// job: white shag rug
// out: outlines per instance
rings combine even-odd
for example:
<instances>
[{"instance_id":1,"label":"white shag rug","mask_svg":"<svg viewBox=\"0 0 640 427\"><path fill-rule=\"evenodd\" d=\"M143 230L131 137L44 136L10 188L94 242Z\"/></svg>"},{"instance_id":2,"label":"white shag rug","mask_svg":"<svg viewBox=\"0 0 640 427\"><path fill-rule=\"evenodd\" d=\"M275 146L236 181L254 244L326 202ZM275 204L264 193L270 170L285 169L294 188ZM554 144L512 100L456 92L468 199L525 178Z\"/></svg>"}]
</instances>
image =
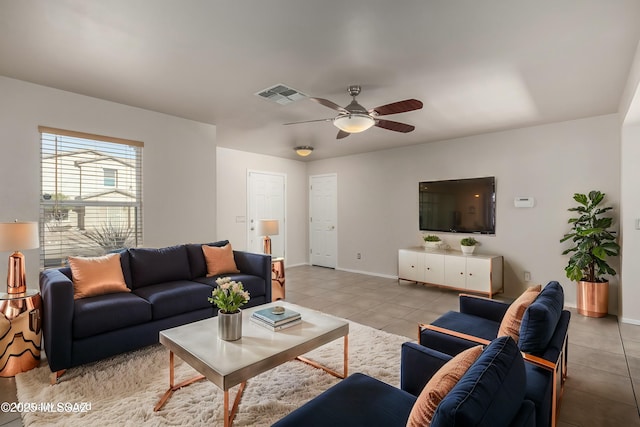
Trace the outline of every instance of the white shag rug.
<instances>
[{"instance_id":1,"label":"white shag rug","mask_svg":"<svg viewBox=\"0 0 640 427\"><path fill-rule=\"evenodd\" d=\"M19 403L28 405L51 404L63 412L38 411L21 413L25 426L186 426L223 426L223 391L205 379L176 391L160 411L154 413L153 408L168 387L169 351L160 344L144 349L68 370L54 387L49 385L50 371L47 365L15 376ZM298 361L290 361L248 381L234 422L234 426L268 426L338 382L338 378ZM349 373L362 372L397 387L399 383L401 344L411 339L350 322L349 347ZM307 354L312 359L341 373L343 356L343 339L339 339ZM190 366L175 357L175 384L198 374ZM230 390L230 402L235 398L237 386ZM81 403L90 403L90 411L73 413L88 408Z\"/></svg>"}]
</instances>

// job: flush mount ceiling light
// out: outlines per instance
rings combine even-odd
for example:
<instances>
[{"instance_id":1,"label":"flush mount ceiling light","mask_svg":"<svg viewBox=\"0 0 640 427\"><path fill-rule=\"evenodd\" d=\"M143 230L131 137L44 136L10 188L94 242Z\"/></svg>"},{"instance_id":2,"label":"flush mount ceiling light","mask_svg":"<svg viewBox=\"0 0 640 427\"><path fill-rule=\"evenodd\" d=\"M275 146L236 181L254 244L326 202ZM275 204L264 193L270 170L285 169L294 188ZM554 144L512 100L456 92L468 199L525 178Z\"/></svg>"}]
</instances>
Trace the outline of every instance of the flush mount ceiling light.
<instances>
[{"instance_id":1,"label":"flush mount ceiling light","mask_svg":"<svg viewBox=\"0 0 640 427\"><path fill-rule=\"evenodd\" d=\"M299 156L304 157L308 156L313 152L314 148L310 146L298 146L294 148L295 151Z\"/></svg>"},{"instance_id":2,"label":"flush mount ceiling light","mask_svg":"<svg viewBox=\"0 0 640 427\"><path fill-rule=\"evenodd\" d=\"M345 132L352 133L357 133L362 132L370 128L375 124L375 120L367 114L363 114L355 113L356 114L341 115L337 117L333 120L333 124L339 129Z\"/></svg>"}]
</instances>

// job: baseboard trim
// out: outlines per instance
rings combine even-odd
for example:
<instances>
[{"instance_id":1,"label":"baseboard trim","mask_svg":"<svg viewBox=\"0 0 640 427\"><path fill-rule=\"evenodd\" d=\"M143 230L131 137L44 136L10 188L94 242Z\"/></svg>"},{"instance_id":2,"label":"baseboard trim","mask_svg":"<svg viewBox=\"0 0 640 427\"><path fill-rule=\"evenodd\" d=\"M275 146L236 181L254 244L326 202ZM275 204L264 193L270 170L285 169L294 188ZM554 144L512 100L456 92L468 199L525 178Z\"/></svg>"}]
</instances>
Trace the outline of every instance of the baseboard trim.
<instances>
[{"instance_id":1,"label":"baseboard trim","mask_svg":"<svg viewBox=\"0 0 640 427\"><path fill-rule=\"evenodd\" d=\"M290 265L286 264L286 259L285 262L285 266L286 268L290 268L304 266L308 266L309 264L305 262L301 263L293 264Z\"/></svg>"},{"instance_id":2,"label":"baseboard trim","mask_svg":"<svg viewBox=\"0 0 640 427\"><path fill-rule=\"evenodd\" d=\"M399 276L395 275L388 275L379 273L375 273L366 271L352 269L348 269L339 267L335 267L334 270L341 271L370 276L377 277L392 279L397 280ZM314 266L313 264L306 262L305 263L301 263L293 265L286 265L287 268L293 267L304 266ZM322 268L326 267L317 266L315 267Z\"/></svg>"},{"instance_id":3,"label":"baseboard trim","mask_svg":"<svg viewBox=\"0 0 640 427\"><path fill-rule=\"evenodd\" d=\"M620 322L623 323L635 325L640 325L640 320L636 319L624 318L619 318Z\"/></svg>"},{"instance_id":4,"label":"baseboard trim","mask_svg":"<svg viewBox=\"0 0 640 427\"><path fill-rule=\"evenodd\" d=\"M379 273L375 273L366 271L362 271L358 270L335 267L336 270L365 275L384 278L393 279L397 280L399 276L395 275L388 275Z\"/></svg>"}]
</instances>

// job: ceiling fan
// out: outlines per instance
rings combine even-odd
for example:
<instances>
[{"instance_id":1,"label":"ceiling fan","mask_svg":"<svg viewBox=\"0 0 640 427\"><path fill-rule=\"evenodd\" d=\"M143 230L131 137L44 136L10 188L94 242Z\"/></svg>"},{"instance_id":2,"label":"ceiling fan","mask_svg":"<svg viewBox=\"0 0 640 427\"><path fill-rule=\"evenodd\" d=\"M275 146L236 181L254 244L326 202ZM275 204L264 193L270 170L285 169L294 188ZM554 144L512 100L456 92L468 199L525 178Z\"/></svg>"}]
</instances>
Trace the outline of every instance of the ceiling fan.
<instances>
[{"instance_id":1,"label":"ceiling fan","mask_svg":"<svg viewBox=\"0 0 640 427\"><path fill-rule=\"evenodd\" d=\"M399 122L377 118L381 116L396 114L420 109L424 106L421 101L414 99L409 99L384 105L368 110L363 107L355 100L361 91L360 85L352 85L348 87L348 94L354 98L348 106L342 107L329 100L321 98L308 97L313 101L339 112L336 117L331 118L285 123L285 125L325 121L331 121L339 130L337 135L337 139L341 139L346 137L353 133L357 133L362 132L374 126L397 132L407 133L414 130L415 126Z\"/></svg>"}]
</instances>

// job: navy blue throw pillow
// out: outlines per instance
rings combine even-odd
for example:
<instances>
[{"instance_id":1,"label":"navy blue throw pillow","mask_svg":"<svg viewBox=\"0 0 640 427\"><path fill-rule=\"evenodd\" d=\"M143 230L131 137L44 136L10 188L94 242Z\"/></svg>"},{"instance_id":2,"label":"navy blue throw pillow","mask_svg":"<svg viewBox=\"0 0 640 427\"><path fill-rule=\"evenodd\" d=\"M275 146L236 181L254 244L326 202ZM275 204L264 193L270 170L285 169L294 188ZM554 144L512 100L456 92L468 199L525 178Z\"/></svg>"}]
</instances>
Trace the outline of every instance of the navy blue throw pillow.
<instances>
[{"instance_id":1,"label":"navy blue throw pillow","mask_svg":"<svg viewBox=\"0 0 640 427\"><path fill-rule=\"evenodd\" d=\"M556 281L551 281L544 287L539 295L527 309L524 314L521 325L518 345L521 351L534 354L544 352L548 345L554 333L562 312L564 303L564 295L562 286Z\"/></svg>"},{"instance_id":2,"label":"navy blue throw pillow","mask_svg":"<svg viewBox=\"0 0 640 427\"><path fill-rule=\"evenodd\" d=\"M492 341L454 387L439 404L435 412L431 423L431 427L454 426L508 426L519 410L525 395L526 376L524 364L521 354L515 342L511 337L503 336Z\"/></svg>"},{"instance_id":3,"label":"navy blue throw pillow","mask_svg":"<svg viewBox=\"0 0 640 427\"><path fill-rule=\"evenodd\" d=\"M134 289L150 285L179 280L186 280L190 279L190 274L189 261L185 245L178 245L169 247L156 249L144 248L129 248L132 283L132 288Z\"/></svg>"}]
</instances>

